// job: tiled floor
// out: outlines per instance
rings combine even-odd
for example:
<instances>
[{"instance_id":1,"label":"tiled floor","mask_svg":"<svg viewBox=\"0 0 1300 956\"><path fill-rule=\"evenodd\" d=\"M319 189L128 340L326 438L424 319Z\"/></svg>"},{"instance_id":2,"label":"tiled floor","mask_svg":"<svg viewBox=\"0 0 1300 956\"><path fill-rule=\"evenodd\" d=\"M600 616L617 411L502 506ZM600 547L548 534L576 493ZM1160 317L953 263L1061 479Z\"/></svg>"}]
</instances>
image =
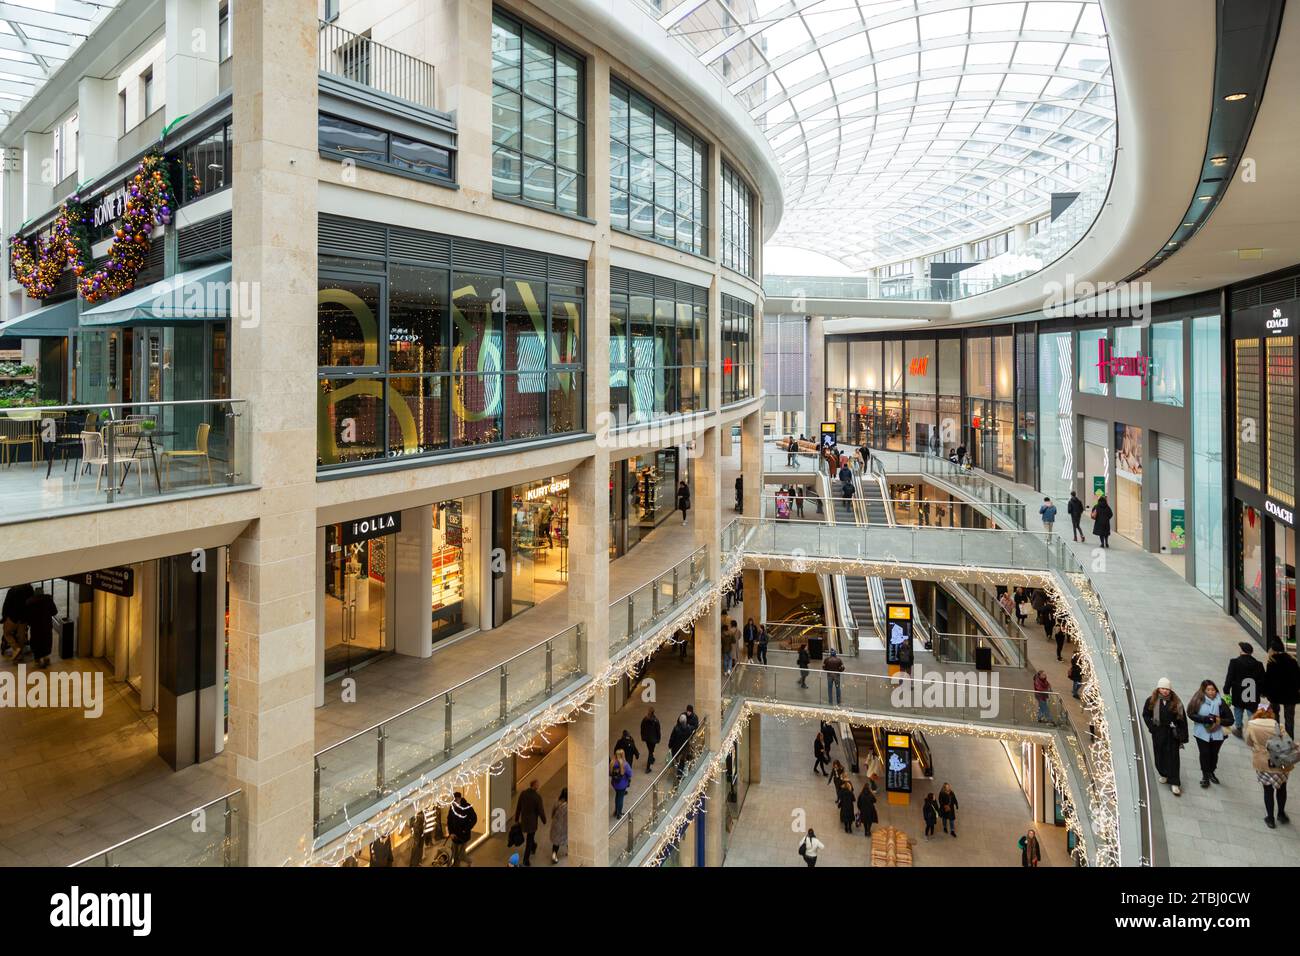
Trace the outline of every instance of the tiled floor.
<instances>
[{"instance_id":1,"label":"tiled floor","mask_svg":"<svg viewBox=\"0 0 1300 956\"><path fill-rule=\"evenodd\" d=\"M927 734L935 761L936 775L931 781L917 773L910 806L889 805L882 790L877 802L880 827L892 825L909 834L915 867L1021 866L1017 840L1033 825L1042 842L1042 866L1070 866L1064 828L1032 822L1028 805L1001 744L995 740ZM728 842L724 866L805 867L796 850L804 832L795 829L796 813L827 847L820 853L818 866L869 866L870 842L857 827L852 835L845 833L825 777L812 773L812 741L817 731L816 723L762 716L762 783L750 787ZM940 825L931 841L925 839L921 808L926 792L937 792L945 781L951 784L959 800L957 839L944 834ZM854 791L859 793L865 778L853 774Z\"/></svg>"}]
</instances>

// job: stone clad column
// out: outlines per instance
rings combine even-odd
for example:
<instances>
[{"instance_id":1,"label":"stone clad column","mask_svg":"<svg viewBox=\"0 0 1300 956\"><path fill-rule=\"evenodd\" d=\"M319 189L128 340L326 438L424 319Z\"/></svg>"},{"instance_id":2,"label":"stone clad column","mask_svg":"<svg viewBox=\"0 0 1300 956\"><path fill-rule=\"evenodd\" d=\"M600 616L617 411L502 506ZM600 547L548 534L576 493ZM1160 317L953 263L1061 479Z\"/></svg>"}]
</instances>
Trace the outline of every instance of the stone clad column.
<instances>
[{"instance_id":1,"label":"stone clad column","mask_svg":"<svg viewBox=\"0 0 1300 956\"><path fill-rule=\"evenodd\" d=\"M253 284L261 304L257 316L232 318L233 396L247 401L235 427L251 430L251 476L261 488L260 518L231 545L229 748L235 775L244 795L243 823L250 865L273 865L304 859L312 840L313 790L316 564L315 502L317 199L316 6L293 0L234 3L234 93L233 282Z\"/></svg>"},{"instance_id":2,"label":"stone clad column","mask_svg":"<svg viewBox=\"0 0 1300 956\"><path fill-rule=\"evenodd\" d=\"M598 436L594 455L571 473L569 500L570 565L569 584L570 620L586 624L587 673L600 674L609 661L609 495L610 451L608 439L609 393L609 237L605 231L593 246L588 260L586 313L584 328L586 430ZM608 692L598 692L589 712L568 727L569 847L573 865L607 866L609 857L610 789L607 765L610 757ZM605 155L609 134L609 64L599 55L589 62L591 101L588 129L589 155ZM591 162L588 180L588 214L598 221L608 222L609 206L608 164Z\"/></svg>"},{"instance_id":3,"label":"stone clad column","mask_svg":"<svg viewBox=\"0 0 1300 956\"><path fill-rule=\"evenodd\" d=\"M705 430L696 440L696 457L690 462L694 473L693 508L696 546L709 546L709 573L712 580L719 581L721 550L719 428L714 426ZM721 605L716 605L697 621L695 638L694 705L702 720L707 718L705 743L710 753L716 753L722 739L721 674ZM715 780L710 787L705 816L706 836L705 866L720 866L722 858L722 828L725 818L725 808L719 783ZM715 385L709 388L716 395ZM711 332L711 340L717 337Z\"/></svg>"},{"instance_id":4,"label":"stone clad column","mask_svg":"<svg viewBox=\"0 0 1300 956\"><path fill-rule=\"evenodd\" d=\"M215 98L219 91L219 5L211 0L166 0L165 83L165 120L171 123Z\"/></svg>"}]
</instances>

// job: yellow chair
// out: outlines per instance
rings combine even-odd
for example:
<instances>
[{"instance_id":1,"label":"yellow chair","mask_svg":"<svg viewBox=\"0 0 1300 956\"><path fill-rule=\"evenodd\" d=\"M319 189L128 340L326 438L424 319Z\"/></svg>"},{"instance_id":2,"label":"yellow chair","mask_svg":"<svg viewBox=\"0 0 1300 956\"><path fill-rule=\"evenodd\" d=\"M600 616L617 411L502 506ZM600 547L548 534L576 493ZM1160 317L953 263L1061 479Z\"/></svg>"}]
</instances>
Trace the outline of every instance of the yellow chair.
<instances>
[{"instance_id":1,"label":"yellow chair","mask_svg":"<svg viewBox=\"0 0 1300 956\"><path fill-rule=\"evenodd\" d=\"M195 448L163 451L162 457L166 465L164 474L165 482L169 487L170 481L171 463L173 459L197 459L201 458L206 466L209 484L213 483L211 460L208 453L209 445L210 424L204 423L197 426Z\"/></svg>"}]
</instances>

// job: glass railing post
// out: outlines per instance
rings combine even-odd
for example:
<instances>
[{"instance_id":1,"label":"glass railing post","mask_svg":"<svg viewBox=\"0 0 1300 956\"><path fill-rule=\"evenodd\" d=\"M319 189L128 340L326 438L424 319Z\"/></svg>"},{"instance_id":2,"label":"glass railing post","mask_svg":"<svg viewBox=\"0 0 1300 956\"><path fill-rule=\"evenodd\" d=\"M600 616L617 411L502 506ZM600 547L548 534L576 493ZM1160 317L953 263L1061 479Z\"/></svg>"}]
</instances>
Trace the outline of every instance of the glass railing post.
<instances>
[{"instance_id":1,"label":"glass railing post","mask_svg":"<svg viewBox=\"0 0 1300 956\"><path fill-rule=\"evenodd\" d=\"M385 726L381 725L377 731L376 789L381 796L385 790L385 750L387 737Z\"/></svg>"},{"instance_id":2,"label":"glass railing post","mask_svg":"<svg viewBox=\"0 0 1300 956\"><path fill-rule=\"evenodd\" d=\"M679 591L679 566L675 565L672 570L672 592L674 605L678 603L680 598Z\"/></svg>"},{"instance_id":3,"label":"glass railing post","mask_svg":"<svg viewBox=\"0 0 1300 956\"><path fill-rule=\"evenodd\" d=\"M314 781L313 808L314 806L313 820L319 822L321 818L321 769L318 756L313 759L314 766L313 775Z\"/></svg>"},{"instance_id":4,"label":"glass railing post","mask_svg":"<svg viewBox=\"0 0 1300 956\"><path fill-rule=\"evenodd\" d=\"M634 612L635 594L630 594L627 599L628 603L627 610L627 633L629 642L633 641L635 637L635 627L634 623L635 617Z\"/></svg>"},{"instance_id":5,"label":"glass railing post","mask_svg":"<svg viewBox=\"0 0 1300 956\"><path fill-rule=\"evenodd\" d=\"M234 823L233 818L235 811L228 797L224 802L225 804L223 812L225 838L222 851L223 867L230 867L234 865L233 857L234 845Z\"/></svg>"},{"instance_id":6,"label":"glass railing post","mask_svg":"<svg viewBox=\"0 0 1300 956\"><path fill-rule=\"evenodd\" d=\"M449 758L452 752L453 746L453 703L451 694L445 695L444 710L444 759Z\"/></svg>"},{"instance_id":7,"label":"glass railing post","mask_svg":"<svg viewBox=\"0 0 1300 956\"><path fill-rule=\"evenodd\" d=\"M115 501L117 481L115 463L115 448L113 422L106 422L102 430L105 436L104 442L106 446L107 458L107 468L108 478L106 498L107 503L111 504Z\"/></svg>"},{"instance_id":8,"label":"glass railing post","mask_svg":"<svg viewBox=\"0 0 1300 956\"><path fill-rule=\"evenodd\" d=\"M499 719L503 723L507 720L508 710L508 665L502 664L499 669L500 691L500 706Z\"/></svg>"},{"instance_id":9,"label":"glass railing post","mask_svg":"<svg viewBox=\"0 0 1300 956\"><path fill-rule=\"evenodd\" d=\"M545 655L545 678L546 696L550 697L553 692L554 680L553 668L554 640L548 640L546 644Z\"/></svg>"},{"instance_id":10,"label":"glass railing post","mask_svg":"<svg viewBox=\"0 0 1300 956\"><path fill-rule=\"evenodd\" d=\"M652 581L651 588L651 622L657 621L659 613L659 595L661 579L657 578Z\"/></svg>"}]
</instances>

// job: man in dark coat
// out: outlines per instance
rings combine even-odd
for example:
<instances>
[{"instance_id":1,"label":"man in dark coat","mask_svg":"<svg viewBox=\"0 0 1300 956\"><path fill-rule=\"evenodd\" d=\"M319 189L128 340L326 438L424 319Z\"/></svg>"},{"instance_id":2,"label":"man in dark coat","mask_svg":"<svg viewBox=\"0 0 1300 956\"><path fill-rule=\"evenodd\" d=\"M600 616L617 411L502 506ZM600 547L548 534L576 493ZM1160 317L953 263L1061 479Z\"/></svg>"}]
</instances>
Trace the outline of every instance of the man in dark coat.
<instances>
[{"instance_id":1,"label":"man in dark coat","mask_svg":"<svg viewBox=\"0 0 1300 956\"><path fill-rule=\"evenodd\" d=\"M521 827L526 837L526 844L522 862L525 867L531 866L530 860L537 847L535 836L539 823L546 823L544 802L540 793L538 780L534 778L530 783L529 788L519 795L514 819Z\"/></svg>"},{"instance_id":2,"label":"man in dark coat","mask_svg":"<svg viewBox=\"0 0 1300 956\"><path fill-rule=\"evenodd\" d=\"M1230 696L1235 718L1233 734L1241 738L1246 713L1254 714L1265 686L1266 678L1265 668L1253 655L1253 644L1243 640L1239 645L1241 653L1230 662L1223 685L1223 691Z\"/></svg>"},{"instance_id":3,"label":"man in dark coat","mask_svg":"<svg viewBox=\"0 0 1300 956\"><path fill-rule=\"evenodd\" d=\"M1300 665L1293 656L1288 653L1280 640L1274 636L1269 642L1269 650L1265 672L1265 693L1278 715L1279 719L1284 719L1287 734L1294 739L1295 709L1300 699Z\"/></svg>"},{"instance_id":4,"label":"man in dark coat","mask_svg":"<svg viewBox=\"0 0 1300 956\"><path fill-rule=\"evenodd\" d=\"M1108 540L1111 533L1111 520L1113 516L1113 511L1108 503L1105 495L1101 495L1092 509L1093 522L1093 531L1098 537L1102 548L1109 548Z\"/></svg>"},{"instance_id":5,"label":"man in dark coat","mask_svg":"<svg viewBox=\"0 0 1300 956\"><path fill-rule=\"evenodd\" d=\"M48 667L52 651L54 623L53 619L58 612L57 606L50 595L46 594L42 589L36 589L26 606L30 645L34 659L39 667Z\"/></svg>"},{"instance_id":6,"label":"man in dark coat","mask_svg":"<svg viewBox=\"0 0 1300 956\"><path fill-rule=\"evenodd\" d=\"M647 756L646 772L649 772L654 762L654 751L661 738L661 726L653 708L650 708L647 714L643 719L640 726L640 737L646 746Z\"/></svg>"},{"instance_id":7,"label":"man in dark coat","mask_svg":"<svg viewBox=\"0 0 1300 956\"><path fill-rule=\"evenodd\" d=\"M457 791L454 795L453 803L448 809L446 828L451 838L453 855L452 866L457 866L464 858L465 848L472 837L473 829L477 822L477 813L461 792Z\"/></svg>"},{"instance_id":8,"label":"man in dark coat","mask_svg":"<svg viewBox=\"0 0 1300 956\"><path fill-rule=\"evenodd\" d=\"M873 825L877 821L876 800L870 786L864 785L857 799L857 806L864 828L866 837L870 838Z\"/></svg>"},{"instance_id":9,"label":"man in dark coat","mask_svg":"<svg viewBox=\"0 0 1300 956\"><path fill-rule=\"evenodd\" d=\"M1067 511L1072 523L1073 540L1086 544L1086 537L1082 531L1080 524L1084 509L1082 501L1072 489L1067 506Z\"/></svg>"},{"instance_id":10,"label":"man in dark coat","mask_svg":"<svg viewBox=\"0 0 1300 956\"><path fill-rule=\"evenodd\" d=\"M683 713L678 718L669 737L669 745L670 756L676 755L676 771L679 782L684 773L686 761L688 756L686 745L692 732L687 715Z\"/></svg>"}]
</instances>

